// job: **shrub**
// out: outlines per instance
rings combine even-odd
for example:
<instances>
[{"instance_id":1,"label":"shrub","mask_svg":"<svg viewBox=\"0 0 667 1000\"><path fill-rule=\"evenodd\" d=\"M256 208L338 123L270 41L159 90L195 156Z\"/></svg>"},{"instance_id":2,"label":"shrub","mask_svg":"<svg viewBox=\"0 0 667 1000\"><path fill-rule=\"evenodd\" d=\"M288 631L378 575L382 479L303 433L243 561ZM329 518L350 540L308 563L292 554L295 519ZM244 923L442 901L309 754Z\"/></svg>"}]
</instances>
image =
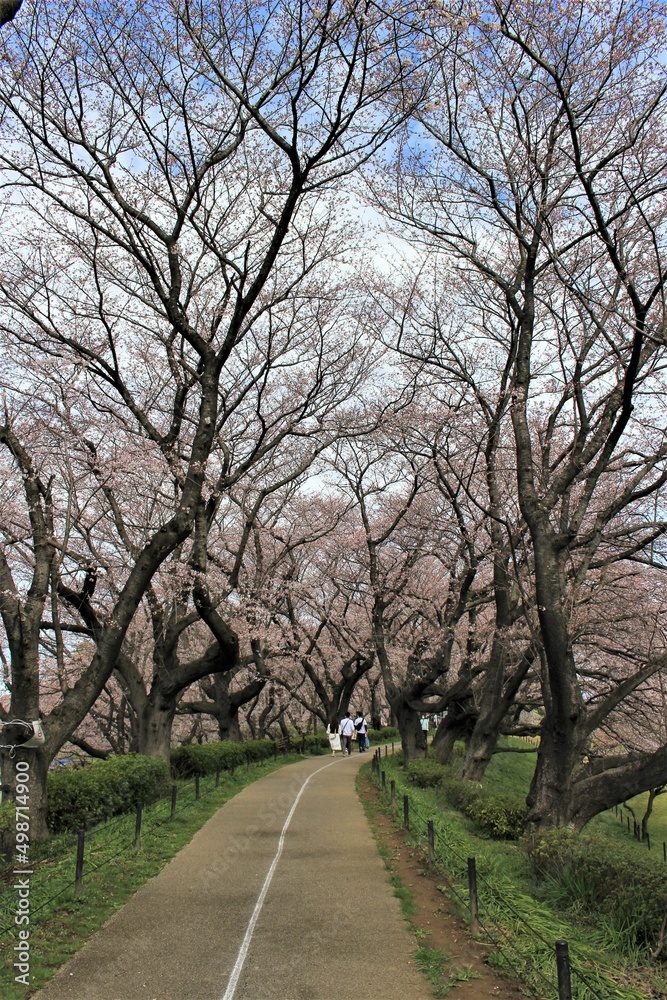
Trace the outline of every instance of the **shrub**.
<instances>
[{"instance_id":1,"label":"shrub","mask_svg":"<svg viewBox=\"0 0 667 1000\"><path fill-rule=\"evenodd\" d=\"M547 891L557 905L589 914L606 927L608 933L622 949L654 949L661 936L661 927L667 908L667 873L654 858L638 855L635 844L621 845L576 835L570 831L558 829L532 838L525 843L535 873L546 885Z\"/></svg>"},{"instance_id":2,"label":"shrub","mask_svg":"<svg viewBox=\"0 0 667 1000\"><path fill-rule=\"evenodd\" d=\"M396 740L400 739L400 735L397 729L393 727L384 727L381 729L368 729L368 737L371 743L375 743L386 742L390 740Z\"/></svg>"},{"instance_id":3,"label":"shrub","mask_svg":"<svg viewBox=\"0 0 667 1000\"><path fill-rule=\"evenodd\" d=\"M325 750L329 750L329 742L328 737L325 732L324 734L308 734L303 737L298 736L294 737L292 746L296 749L300 748L302 739L305 752L314 755L321 755Z\"/></svg>"},{"instance_id":4,"label":"shrub","mask_svg":"<svg viewBox=\"0 0 667 1000\"><path fill-rule=\"evenodd\" d=\"M167 792L169 773L168 765L164 760L132 754L122 756L113 756L104 761L96 761L89 767L83 769L58 771L50 773L47 780L48 805L47 810L47 824L53 833L89 826L118 813L131 810L138 800L148 804Z\"/></svg>"},{"instance_id":5,"label":"shrub","mask_svg":"<svg viewBox=\"0 0 667 1000\"><path fill-rule=\"evenodd\" d=\"M455 777L448 771L440 784L448 801L462 812L493 839L517 840L522 836L527 812L526 805L521 800L495 794L477 783Z\"/></svg>"},{"instance_id":6,"label":"shrub","mask_svg":"<svg viewBox=\"0 0 667 1000\"><path fill-rule=\"evenodd\" d=\"M418 759L408 763L406 769L408 780L418 787L424 788L437 786L447 775L447 769L436 761L427 759Z\"/></svg>"},{"instance_id":7,"label":"shrub","mask_svg":"<svg viewBox=\"0 0 667 1000\"><path fill-rule=\"evenodd\" d=\"M176 778L187 778L215 773L219 770L230 770L249 761L254 762L263 760L272 756L274 752L274 741L268 740L251 740L240 743L232 741L224 741L202 744L191 744L173 749L171 753L171 765L172 775Z\"/></svg>"}]
</instances>

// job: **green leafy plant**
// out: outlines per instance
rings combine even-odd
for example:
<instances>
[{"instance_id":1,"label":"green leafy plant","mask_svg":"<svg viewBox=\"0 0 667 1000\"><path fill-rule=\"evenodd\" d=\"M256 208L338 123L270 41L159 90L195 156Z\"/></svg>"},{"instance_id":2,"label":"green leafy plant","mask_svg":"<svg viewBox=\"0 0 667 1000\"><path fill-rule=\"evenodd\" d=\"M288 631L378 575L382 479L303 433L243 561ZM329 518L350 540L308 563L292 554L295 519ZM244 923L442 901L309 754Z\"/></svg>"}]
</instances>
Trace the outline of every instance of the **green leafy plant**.
<instances>
[{"instance_id":1,"label":"green leafy plant","mask_svg":"<svg viewBox=\"0 0 667 1000\"><path fill-rule=\"evenodd\" d=\"M407 764L406 771L408 779L412 784L422 788L435 787L441 783L448 773L447 768L434 760L428 759L413 760Z\"/></svg>"},{"instance_id":2,"label":"green leafy plant","mask_svg":"<svg viewBox=\"0 0 667 1000\"><path fill-rule=\"evenodd\" d=\"M56 771L49 774L47 784L48 803L47 822L52 833L86 827L117 814L131 810L139 800L146 804L154 801L166 793L169 780L169 769L165 760L132 754L121 756L113 756L104 761L96 761L84 769Z\"/></svg>"},{"instance_id":3,"label":"green leafy plant","mask_svg":"<svg viewBox=\"0 0 667 1000\"><path fill-rule=\"evenodd\" d=\"M193 744L175 748L171 754L171 769L174 778L187 778L224 771L231 770L249 761L254 762L270 758L274 753L274 743L270 740L251 740L241 743L230 741L221 741L203 744Z\"/></svg>"},{"instance_id":4,"label":"green leafy plant","mask_svg":"<svg viewBox=\"0 0 667 1000\"><path fill-rule=\"evenodd\" d=\"M521 838L524 829L527 810L525 803L518 799L505 795L497 795L485 788L481 784L457 778L446 772L441 781L440 785L448 801L474 822L486 833L495 839L517 840Z\"/></svg>"}]
</instances>

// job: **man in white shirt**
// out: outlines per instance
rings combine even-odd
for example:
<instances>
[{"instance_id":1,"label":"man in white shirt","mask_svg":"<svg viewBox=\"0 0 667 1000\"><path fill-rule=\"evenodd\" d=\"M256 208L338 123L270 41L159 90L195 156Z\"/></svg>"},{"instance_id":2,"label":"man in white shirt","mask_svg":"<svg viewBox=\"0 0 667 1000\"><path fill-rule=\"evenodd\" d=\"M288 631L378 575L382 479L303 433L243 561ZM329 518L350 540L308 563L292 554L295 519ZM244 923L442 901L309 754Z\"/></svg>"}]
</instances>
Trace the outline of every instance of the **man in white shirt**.
<instances>
[{"instance_id":1,"label":"man in white shirt","mask_svg":"<svg viewBox=\"0 0 667 1000\"><path fill-rule=\"evenodd\" d=\"M341 737L341 743L343 750L343 756L347 755L351 755L352 736L355 730L354 724L348 711L345 716L341 721L339 728L339 732Z\"/></svg>"},{"instance_id":2,"label":"man in white shirt","mask_svg":"<svg viewBox=\"0 0 667 1000\"><path fill-rule=\"evenodd\" d=\"M367 724L362 712L359 711L354 720L354 727L357 733L357 740L360 754L366 751L366 746Z\"/></svg>"}]
</instances>

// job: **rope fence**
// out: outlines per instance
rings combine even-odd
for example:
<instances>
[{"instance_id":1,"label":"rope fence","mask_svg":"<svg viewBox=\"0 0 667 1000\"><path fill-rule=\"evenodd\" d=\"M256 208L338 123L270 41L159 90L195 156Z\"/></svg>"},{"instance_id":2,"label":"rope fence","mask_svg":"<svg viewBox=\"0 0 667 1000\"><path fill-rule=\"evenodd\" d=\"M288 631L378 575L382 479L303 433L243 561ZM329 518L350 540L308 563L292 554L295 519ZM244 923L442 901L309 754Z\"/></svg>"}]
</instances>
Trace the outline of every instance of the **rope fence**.
<instances>
[{"instance_id":1,"label":"rope fence","mask_svg":"<svg viewBox=\"0 0 667 1000\"><path fill-rule=\"evenodd\" d=\"M151 803L148 819L142 802L136 802L134 813L125 813L102 821L94 826L74 832L57 835L58 856L35 859L30 881L30 923L64 897L78 897L84 889L86 878L103 870L129 852L139 850L144 839L149 838L166 841L171 834L170 825L176 817L194 804L211 795L220 785L221 770L219 769L205 782L198 775L189 780L172 784L169 794ZM253 762L247 754L245 764L233 766L227 772L232 778L241 767L246 773L253 766L260 768L275 762L279 753L306 752L303 740L294 747L286 740L275 743L273 756ZM0 935L16 935L15 914L15 901L9 883L0 898ZM11 875L12 865L6 871L6 877Z\"/></svg>"}]
</instances>

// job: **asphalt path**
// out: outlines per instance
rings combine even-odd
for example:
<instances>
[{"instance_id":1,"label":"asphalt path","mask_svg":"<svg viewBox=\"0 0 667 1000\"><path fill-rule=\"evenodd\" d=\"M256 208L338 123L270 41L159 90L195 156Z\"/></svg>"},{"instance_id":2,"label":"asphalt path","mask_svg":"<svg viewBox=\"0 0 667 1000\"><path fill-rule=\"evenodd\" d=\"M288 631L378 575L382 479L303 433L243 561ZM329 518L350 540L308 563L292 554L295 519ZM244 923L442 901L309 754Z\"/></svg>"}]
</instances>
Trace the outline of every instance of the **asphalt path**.
<instances>
[{"instance_id":1,"label":"asphalt path","mask_svg":"<svg viewBox=\"0 0 667 1000\"><path fill-rule=\"evenodd\" d=\"M221 808L170 863L103 926L37 996L42 1000L286 1000L431 1000L432 995L412 962L413 945L354 788L357 767L370 757L356 753L352 758L318 757L282 768L250 785Z\"/></svg>"}]
</instances>

